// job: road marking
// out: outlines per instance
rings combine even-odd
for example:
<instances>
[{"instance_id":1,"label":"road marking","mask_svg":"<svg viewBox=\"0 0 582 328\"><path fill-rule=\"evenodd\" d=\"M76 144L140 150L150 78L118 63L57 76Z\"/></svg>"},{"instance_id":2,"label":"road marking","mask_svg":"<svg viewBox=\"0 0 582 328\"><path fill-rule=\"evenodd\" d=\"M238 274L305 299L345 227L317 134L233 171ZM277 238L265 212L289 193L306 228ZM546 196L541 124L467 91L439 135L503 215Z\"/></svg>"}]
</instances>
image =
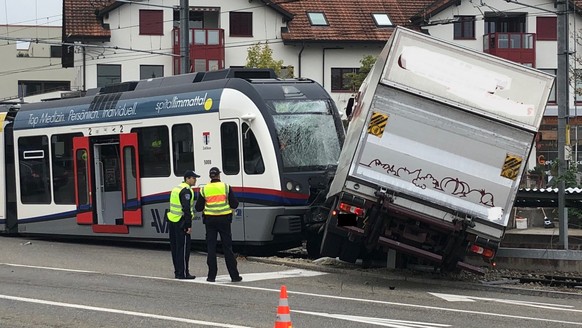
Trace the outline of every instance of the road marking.
<instances>
[{"instance_id":1,"label":"road marking","mask_svg":"<svg viewBox=\"0 0 582 328\"><path fill-rule=\"evenodd\" d=\"M577 312L582 312L582 310L573 309L573 306L569 305L553 304L550 303L532 302L517 300L500 299L492 298L475 297L471 296L457 295L450 294L432 293L428 293L432 295L451 302L465 302L488 301L495 302L499 303L517 305L556 310L562 311Z\"/></svg>"},{"instance_id":2,"label":"road marking","mask_svg":"<svg viewBox=\"0 0 582 328\"><path fill-rule=\"evenodd\" d=\"M77 309L120 314L125 315L141 317L168 321L188 323L214 327L235 328L251 328L253 327L206 321L183 318L172 317L161 315L152 314L140 312L119 310L117 309L100 307L81 305L68 303L49 301L38 299L18 297L0 294L0 299L3 299L16 301L32 303Z\"/></svg>"},{"instance_id":3,"label":"road marking","mask_svg":"<svg viewBox=\"0 0 582 328\"><path fill-rule=\"evenodd\" d=\"M376 300L355 298L339 296L292 291L288 289L287 292L290 295L299 295L322 298L350 301L357 302L395 306L406 307L416 309L443 311L457 313L473 314L487 316L505 318L520 319L532 321L567 324L582 326L582 322L574 322L550 319L529 317L523 316L494 313L485 312L473 310L466 310L442 307L414 304L401 303ZM189 282L208 283L203 279L198 278L195 280L179 280L167 278L148 276L140 276L121 274L96 272L92 271L74 270L46 267L24 265L5 263L0 263L7 266L24 267L45 269L61 271L65 271L100 274L106 275L135 277L148 279L169 280L180 282ZM225 287L272 292L279 294L281 289L265 288L245 285L240 283L226 284L209 283Z\"/></svg>"},{"instance_id":4,"label":"road marking","mask_svg":"<svg viewBox=\"0 0 582 328\"><path fill-rule=\"evenodd\" d=\"M389 319L373 317L369 317L346 315L338 314L322 313L307 311L303 311L291 310L291 312L298 313L343 320L370 324L378 326L381 326L397 328L428 328L449 327L452 325L445 324L431 323Z\"/></svg>"},{"instance_id":5,"label":"road marking","mask_svg":"<svg viewBox=\"0 0 582 328\"><path fill-rule=\"evenodd\" d=\"M299 269L292 269L283 271L240 274L243 278L243 282L247 282L267 280L292 278L311 277L327 274L328 273ZM49 267L4 263L3 263L0 264L8 266L49 270L96 274L103 274L130 277L160 280L175 280L175 278L171 278L139 275L116 273L105 273L96 271L78 270ZM223 283L232 283L229 275L216 276L216 282L213 283L205 281L207 277L198 277L193 280L177 280L179 282L192 283L204 283L208 284Z\"/></svg>"}]
</instances>

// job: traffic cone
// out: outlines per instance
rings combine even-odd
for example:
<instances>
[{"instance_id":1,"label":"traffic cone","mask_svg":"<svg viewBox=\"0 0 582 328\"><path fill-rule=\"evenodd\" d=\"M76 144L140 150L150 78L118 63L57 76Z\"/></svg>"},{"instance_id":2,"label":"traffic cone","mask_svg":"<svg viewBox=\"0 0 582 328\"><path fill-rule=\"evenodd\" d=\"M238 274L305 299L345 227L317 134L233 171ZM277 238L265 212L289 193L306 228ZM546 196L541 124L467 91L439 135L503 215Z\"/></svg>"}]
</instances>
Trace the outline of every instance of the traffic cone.
<instances>
[{"instance_id":1,"label":"traffic cone","mask_svg":"<svg viewBox=\"0 0 582 328\"><path fill-rule=\"evenodd\" d=\"M292 325L290 317L290 308L288 304L287 294L287 290L285 285L281 285L279 304L277 310L277 314L275 323L274 328L292 328Z\"/></svg>"}]
</instances>

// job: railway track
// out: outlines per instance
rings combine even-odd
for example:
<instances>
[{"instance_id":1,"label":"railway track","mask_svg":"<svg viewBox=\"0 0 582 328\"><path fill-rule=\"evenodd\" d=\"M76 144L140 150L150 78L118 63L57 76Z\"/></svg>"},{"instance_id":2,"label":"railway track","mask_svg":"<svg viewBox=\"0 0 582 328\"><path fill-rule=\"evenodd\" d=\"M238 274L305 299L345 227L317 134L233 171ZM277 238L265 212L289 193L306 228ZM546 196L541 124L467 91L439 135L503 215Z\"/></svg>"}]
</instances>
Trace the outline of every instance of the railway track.
<instances>
[{"instance_id":1,"label":"railway track","mask_svg":"<svg viewBox=\"0 0 582 328\"><path fill-rule=\"evenodd\" d=\"M582 277L565 276L553 275L541 275L531 276L506 276L505 278L517 280L522 284L534 283L551 287L564 287L582 289Z\"/></svg>"}]
</instances>

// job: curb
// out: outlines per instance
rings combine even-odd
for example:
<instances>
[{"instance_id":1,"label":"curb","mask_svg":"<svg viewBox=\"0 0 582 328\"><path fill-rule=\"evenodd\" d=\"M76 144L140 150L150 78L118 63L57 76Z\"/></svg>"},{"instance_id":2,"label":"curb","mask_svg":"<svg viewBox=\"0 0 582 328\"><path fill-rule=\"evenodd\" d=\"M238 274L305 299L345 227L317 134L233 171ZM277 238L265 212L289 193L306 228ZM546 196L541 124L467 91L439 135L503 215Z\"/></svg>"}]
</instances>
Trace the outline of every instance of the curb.
<instances>
[{"instance_id":1,"label":"curb","mask_svg":"<svg viewBox=\"0 0 582 328\"><path fill-rule=\"evenodd\" d=\"M346 275L394 281L405 281L451 287L459 287L461 284L465 289L492 291L505 293L535 296L544 296L554 298L571 298L582 299L582 293L572 293L552 290L525 288L499 284L493 282L489 283L478 283L462 281L446 280L440 280L428 278L411 277L396 273L391 273L383 274L364 271L355 265L347 268L341 268L318 264L313 262L309 263L288 261L271 258L253 257L246 257L247 261L292 267L301 269Z\"/></svg>"}]
</instances>

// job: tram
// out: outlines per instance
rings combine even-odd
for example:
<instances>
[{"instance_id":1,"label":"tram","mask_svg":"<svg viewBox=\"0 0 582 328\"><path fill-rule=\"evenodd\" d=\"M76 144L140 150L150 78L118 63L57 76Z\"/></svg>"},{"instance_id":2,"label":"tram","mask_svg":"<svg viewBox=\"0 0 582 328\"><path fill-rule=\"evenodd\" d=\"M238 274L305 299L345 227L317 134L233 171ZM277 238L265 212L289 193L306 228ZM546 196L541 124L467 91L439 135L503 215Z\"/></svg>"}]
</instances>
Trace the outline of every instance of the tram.
<instances>
[{"instance_id":1,"label":"tram","mask_svg":"<svg viewBox=\"0 0 582 328\"><path fill-rule=\"evenodd\" d=\"M318 83L308 79L278 79L271 70L228 69L214 72L202 72L116 84L87 91L82 97L4 107L0 112L0 231L8 234L137 239L142 240L167 240L168 225L164 219L171 189L182 181L183 171L191 169L200 175L195 191L210 181L208 171L213 165L221 168L223 181L231 185L240 203L233 217L232 229L234 245L274 251L299 245L321 226L327 215L324 202L329 184L334 175L344 138L344 130L338 111L329 95ZM205 240L205 231L198 212L193 223L192 242ZM319 249L317 243L311 249Z\"/></svg>"}]
</instances>

